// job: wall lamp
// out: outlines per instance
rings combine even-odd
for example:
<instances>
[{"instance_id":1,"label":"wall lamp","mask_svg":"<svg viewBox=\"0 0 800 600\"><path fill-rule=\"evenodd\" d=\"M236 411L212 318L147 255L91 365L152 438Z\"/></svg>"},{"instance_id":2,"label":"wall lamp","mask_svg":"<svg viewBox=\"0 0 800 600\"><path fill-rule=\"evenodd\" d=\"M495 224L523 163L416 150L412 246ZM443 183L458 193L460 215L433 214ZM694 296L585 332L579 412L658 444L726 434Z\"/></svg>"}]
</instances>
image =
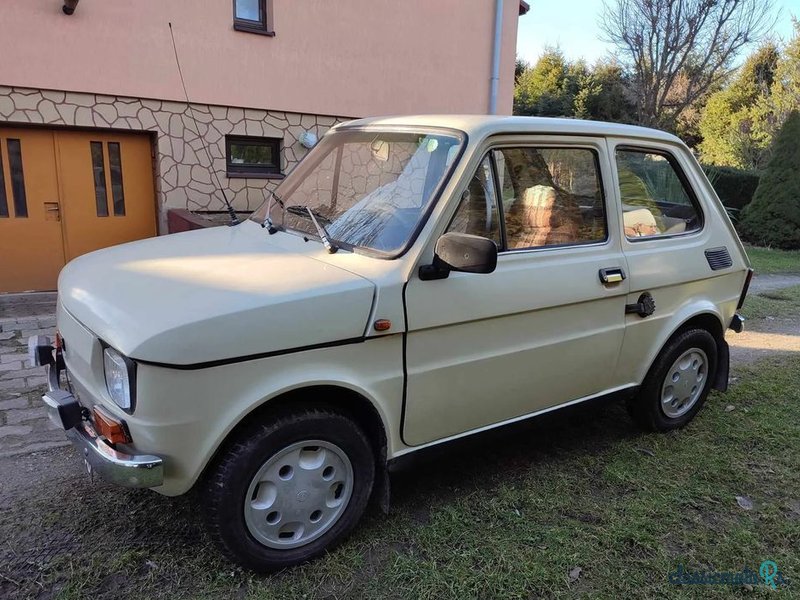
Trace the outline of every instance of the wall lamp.
<instances>
[{"instance_id":1,"label":"wall lamp","mask_svg":"<svg viewBox=\"0 0 800 600\"><path fill-rule=\"evenodd\" d=\"M318 143L318 138L316 134L310 130L306 130L299 136L298 140L303 147L310 149L314 147Z\"/></svg>"},{"instance_id":2,"label":"wall lamp","mask_svg":"<svg viewBox=\"0 0 800 600\"><path fill-rule=\"evenodd\" d=\"M71 15L74 13L79 1L80 0L64 0L63 2L62 11L67 15Z\"/></svg>"}]
</instances>

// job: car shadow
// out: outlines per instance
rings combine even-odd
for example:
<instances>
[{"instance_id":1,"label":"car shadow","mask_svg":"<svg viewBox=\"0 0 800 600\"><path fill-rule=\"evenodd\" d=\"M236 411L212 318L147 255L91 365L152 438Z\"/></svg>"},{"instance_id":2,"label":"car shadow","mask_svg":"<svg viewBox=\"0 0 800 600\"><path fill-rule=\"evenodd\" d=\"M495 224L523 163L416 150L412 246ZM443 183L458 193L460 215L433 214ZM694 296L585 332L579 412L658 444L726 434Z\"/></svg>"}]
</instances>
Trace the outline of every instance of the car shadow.
<instances>
[{"instance_id":1,"label":"car shadow","mask_svg":"<svg viewBox=\"0 0 800 600\"><path fill-rule=\"evenodd\" d=\"M598 452L622 440L639 437L642 433L629 418L620 397L614 396L582 403L458 440L419 451L392 468L391 485L391 500L393 506L410 510L416 514L427 511L442 499L452 495L454 490L460 495L476 491L488 491L500 484L512 482L533 465L545 463L555 470L576 455Z\"/></svg>"}]
</instances>

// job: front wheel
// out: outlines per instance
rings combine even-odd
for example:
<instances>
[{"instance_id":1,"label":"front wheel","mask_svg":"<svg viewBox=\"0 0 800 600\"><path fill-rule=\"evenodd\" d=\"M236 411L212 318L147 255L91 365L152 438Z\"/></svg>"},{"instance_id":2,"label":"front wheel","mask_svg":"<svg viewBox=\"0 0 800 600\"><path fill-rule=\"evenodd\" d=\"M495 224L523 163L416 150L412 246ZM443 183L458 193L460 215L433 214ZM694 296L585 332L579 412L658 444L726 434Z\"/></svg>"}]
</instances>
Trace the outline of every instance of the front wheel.
<instances>
[{"instance_id":1,"label":"front wheel","mask_svg":"<svg viewBox=\"0 0 800 600\"><path fill-rule=\"evenodd\" d=\"M674 336L663 349L648 373L637 395L628 402L628 410L635 422L645 430L666 431L682 427L692 420L704 403L710 391L717 370L718 352L716 341L711 333L702 329L687 329Z\"/></svg>"},{"instance_id":2,"label":"front wheel","mask_svg":"<svg viewBox=\"0 0 800 600\"><path fill-rule=\"evenodd\" d=\"M229 559L255 571L264 572L300 564L318 556L343 540L359 521L368 503L375 477L375 460L371 444L358 426L344 416L328 410L308 409L279 417L267 424L259 424L244 431L223 455L207 479L203 495L205 517L211 537Z\"/></svg>"}]
</instances>

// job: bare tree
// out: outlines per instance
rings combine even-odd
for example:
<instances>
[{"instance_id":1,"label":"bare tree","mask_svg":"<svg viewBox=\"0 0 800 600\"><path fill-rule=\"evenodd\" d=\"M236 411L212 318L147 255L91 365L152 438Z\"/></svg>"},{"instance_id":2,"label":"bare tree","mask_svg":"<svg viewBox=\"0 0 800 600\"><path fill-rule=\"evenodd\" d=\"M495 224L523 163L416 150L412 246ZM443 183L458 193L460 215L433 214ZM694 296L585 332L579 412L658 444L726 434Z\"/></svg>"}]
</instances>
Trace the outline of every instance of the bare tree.
<instances>
[{"instance_id":1,"label":"bare tree","mask_svg":"<svg viewBox=\"0 0 800 600\"><path fill-rule=\"evenodd\" d=\"M686 109L722 83L731 72L738 50L763 38L774 25L774 0L605 0L601 25L607 40L616 46L633 73L632 84L639 121L644 125L672 127Z\"/></svg>"}]
</instances>

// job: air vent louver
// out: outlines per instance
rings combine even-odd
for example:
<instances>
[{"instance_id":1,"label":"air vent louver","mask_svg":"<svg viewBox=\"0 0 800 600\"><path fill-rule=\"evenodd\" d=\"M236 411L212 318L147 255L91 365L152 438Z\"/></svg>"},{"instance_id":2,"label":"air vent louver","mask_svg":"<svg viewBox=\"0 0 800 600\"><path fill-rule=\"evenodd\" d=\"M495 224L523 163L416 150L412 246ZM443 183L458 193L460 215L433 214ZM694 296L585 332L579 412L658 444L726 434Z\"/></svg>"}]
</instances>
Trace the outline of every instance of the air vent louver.
<instances>
[{"instance_id":1,"label":"air vent louver","mask_svg":"<svg viewBox=\"0 0 800 600\"><path fill-rule=\"evenodd\" d=\"M732 260L726 247L719 247L705 250L705 255L709 265L712 270L719 270L728 268L732 266Z\"/></svg>"}]
</instances>

